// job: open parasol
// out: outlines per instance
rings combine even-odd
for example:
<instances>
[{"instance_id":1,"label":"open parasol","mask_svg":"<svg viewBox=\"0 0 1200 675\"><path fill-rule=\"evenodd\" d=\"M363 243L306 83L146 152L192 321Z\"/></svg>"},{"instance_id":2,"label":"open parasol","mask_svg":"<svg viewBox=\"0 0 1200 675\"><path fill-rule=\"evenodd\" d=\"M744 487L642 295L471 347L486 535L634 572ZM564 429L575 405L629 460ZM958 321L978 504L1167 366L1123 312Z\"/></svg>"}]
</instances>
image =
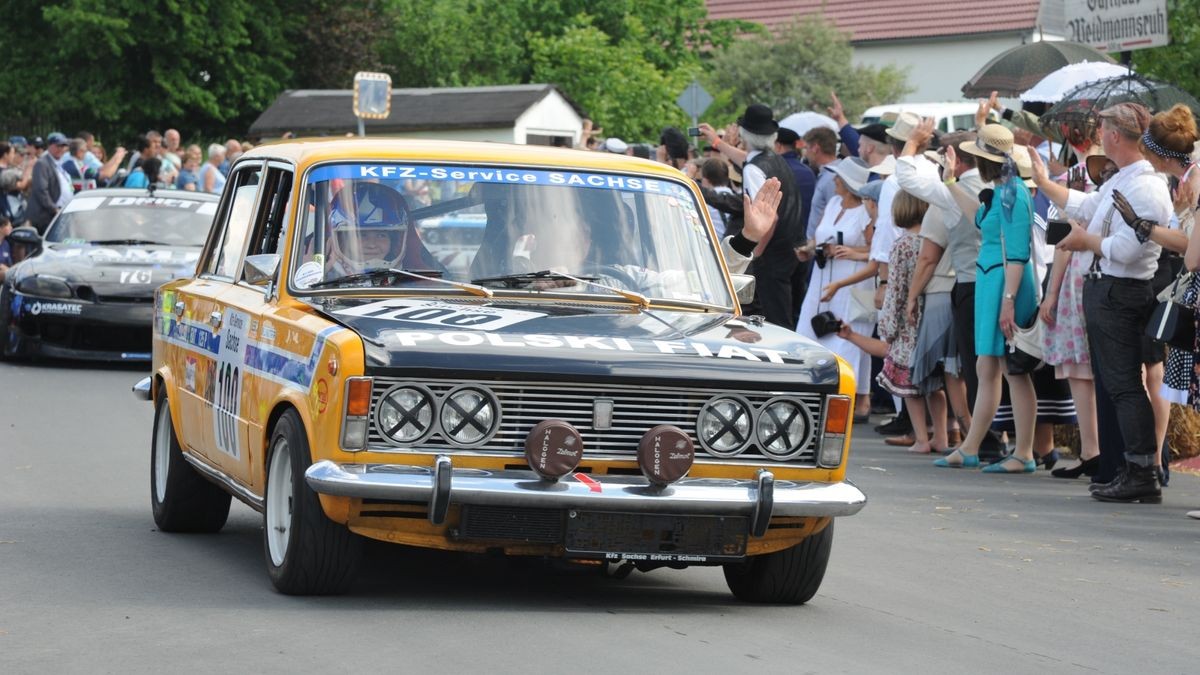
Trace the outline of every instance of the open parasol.
<instances>
[{"instance_id":1,"label":"open parasol","mask_svg":"<svg viewBox=\"0 0 1200 675\"><path fill-rule=\"evenodd\" d=\"M1200 101L1186 92L1172 85L1148 79L1131 71L1124 75L1081 84L1070 90L1040 118L1043 128L1049 128L1064 125L1081 127L1094 124L1100 111L1121 102L1135 102L1145 106L1153 113L1168 109L1177 103L1182 103L1190 107L1194 114L1200 115Z\"/></svg>"},{"instance_id":2,"label":"open parasol","mask_svg":"<svg viewBox=\"0 0 1200 675\"><path fill-rule=\"evenodd\" d=\"M985 98L993 91L997 91L1001 96L1014 97L1031 88L1047 75L1068 64L1083 62L1114 62L1111 58L1089 46L1070 42L1049 42L1041 41L1018 46L1005 51L990 61L961 88L966 98Z\"/></svg>"}]
</instances>

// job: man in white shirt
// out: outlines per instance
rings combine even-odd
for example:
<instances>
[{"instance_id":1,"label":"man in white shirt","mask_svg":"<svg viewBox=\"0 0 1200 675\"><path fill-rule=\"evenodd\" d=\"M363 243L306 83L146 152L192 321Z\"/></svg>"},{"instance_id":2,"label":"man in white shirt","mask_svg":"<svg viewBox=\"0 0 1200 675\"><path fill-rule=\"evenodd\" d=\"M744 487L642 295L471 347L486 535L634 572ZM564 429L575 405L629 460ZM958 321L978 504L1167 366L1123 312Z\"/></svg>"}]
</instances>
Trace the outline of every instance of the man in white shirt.
<instances>
[{"instance_id":1,"label":"man in white shirt","mask_svg":"<svg viewBox=\"0 0 1200 675\"><path fill-rule=\"evenodd\" d=\"M1147 110L1138 104L1120 103L1101 112L1100 138L1106 155L1119 167L1118 173L1095 192L1087 194L1058 185L1049 179L1045 165L1035 153L1031 153L1038 187L1074 221L1071 234L1058 245L1066 250L1089 252L1095 257L1084 285L1084 306L1093 370L1114 403L1124 445L1126 466L1113 482L1095 487L1093 497L1102 501L1161 502L1153 409L1143 381L1142 366L1163 360L1162 347L1153 343L1144 333L1156 300L1151 284L1162 247L1152 241L1140 242L1132 228L1126 225L1113 204L1113 191L1120 191L1140 216L1157 223L1169 222L1173 207L1167 183L1141 155L1140 138L1151 118ZM1088 223L1085 230L1078 222Z\"/></svg>"}]
</instances>

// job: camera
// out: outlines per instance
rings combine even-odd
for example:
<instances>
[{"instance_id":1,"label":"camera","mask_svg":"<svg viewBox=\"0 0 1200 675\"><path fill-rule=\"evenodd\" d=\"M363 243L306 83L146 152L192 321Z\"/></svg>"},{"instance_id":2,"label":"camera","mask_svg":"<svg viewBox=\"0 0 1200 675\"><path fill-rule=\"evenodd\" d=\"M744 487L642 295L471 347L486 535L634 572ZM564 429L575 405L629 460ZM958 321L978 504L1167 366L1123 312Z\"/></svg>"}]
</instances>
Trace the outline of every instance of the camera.
<instances>
[{"instance_id":1,"label":"camera","mask_svg":"<svg viewBox=\"0 0 1200 675\"><path fill-rule=\"evenodd\" d=\"M811 320L811 326L815 335L819 338L830 334L837 333L842 324L841 320L830 311L827 310L814 315Z\"/></svg>"},{"instance_id":2,"label":"camera","mask_svg":"<svg viewBox=\"0 0 1200 675\"><path fill-rule=\"evenodd\" d=\"M699 127L689 127L687 130L687 136L697 137L701 135Z\"/></svg>"}]
</instances>

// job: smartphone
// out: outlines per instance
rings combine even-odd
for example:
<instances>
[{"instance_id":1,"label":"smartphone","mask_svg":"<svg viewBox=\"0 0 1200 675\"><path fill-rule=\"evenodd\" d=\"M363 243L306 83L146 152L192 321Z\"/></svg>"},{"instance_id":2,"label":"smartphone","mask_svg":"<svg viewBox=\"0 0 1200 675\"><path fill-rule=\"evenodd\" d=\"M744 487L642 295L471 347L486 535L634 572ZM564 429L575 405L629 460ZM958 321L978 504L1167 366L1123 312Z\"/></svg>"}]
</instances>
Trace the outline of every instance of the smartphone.
<instances>
[{"instance_id":1,"label":"smartphone","mask_svg":"<svg viewBox=\"0 0 1200 675\"><path fill-rule=\"evenodd\" d=\"M841 246L844 243L843 232L839 231L838 233L837 231L836 241L837 245Z\"/></svg>"},{"instance_id":2,"label":"smartphone","mask_svg":"<svg viewBox=\"0 0 1200 675\"><path fill-rule=\"evenodd\" d=\"M1068 220L1052 219L1047 222L1046 239L1046 243L1050 245L1056 245L1066 238L1071 230L1071 226Z\"/></svg>"},{"instance_id":3,"label":"smartphone","mask_svg":"<svg viewBox=\"0 0 1200 675\"><path fill-rule=\"evenodd\" d=\"M689 127L687 130L687 136L697 137L701 135L699 127Z\"/></svg>"}]
</instances>

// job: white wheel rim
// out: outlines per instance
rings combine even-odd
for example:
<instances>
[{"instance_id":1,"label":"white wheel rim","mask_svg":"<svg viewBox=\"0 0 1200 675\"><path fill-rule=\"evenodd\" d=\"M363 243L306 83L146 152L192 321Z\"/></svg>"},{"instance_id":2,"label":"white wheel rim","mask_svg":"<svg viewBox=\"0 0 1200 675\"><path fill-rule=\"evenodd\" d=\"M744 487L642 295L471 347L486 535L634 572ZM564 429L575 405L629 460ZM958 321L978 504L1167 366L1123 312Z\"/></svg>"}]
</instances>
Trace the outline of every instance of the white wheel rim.
<instances>
[{"instance_id":1,"label":"white wheel rim","mask_svg":"<svg viewBox=\"0 0 1200 675\"><path fill-rule=\"evenodd\" d=\"M154 476L153 485L157 502L161 504L165 501L170 458L170 447L171 435L169 406L164 402L159 408L155 436L152 450L153 456Z\"/></svg>"},{"instance_id":2,"label":"white wheel rim","mask_svg":"<svg viewBox=\"0 0 1200 675\"><path fill-rule=\"evenodd\" d=\"M289 545L292 514L293 491L291 461L287 441L281 438L276 441L272 453L268 477L265 522L266 520L268 546L272 564L276 567L282 566Z\"/></svg>"}]
</instances>

